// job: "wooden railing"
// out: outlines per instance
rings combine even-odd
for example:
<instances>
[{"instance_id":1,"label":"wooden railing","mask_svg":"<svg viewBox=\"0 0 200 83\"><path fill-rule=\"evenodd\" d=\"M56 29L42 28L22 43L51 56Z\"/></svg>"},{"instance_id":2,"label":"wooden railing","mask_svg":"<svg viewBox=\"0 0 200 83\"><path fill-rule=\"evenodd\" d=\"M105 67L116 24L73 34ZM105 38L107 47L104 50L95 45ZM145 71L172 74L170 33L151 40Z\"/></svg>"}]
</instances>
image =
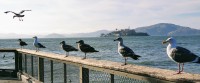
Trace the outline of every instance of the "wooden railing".
<instances>
[{"instance_id":1,"label":"wooden railing","mask_svg":"<svg viewBox=\"0 0 200 83\"><path fill-rule=\"evenodd\" d=\"M23 49L0 49L0 52L14 52L15 54L15 70L16 72L20 72L24 75L25 75L30 79L38 82L55 83L59 82L62 83L88 83L103 82L107 83L124 82L135 82L133 81L140 82L162 83L175 82L200 82L200 75L198 74L192 74L184 72L183 74L175 74L176 72L171 70L161 69L135 65L133 64L129 64L125 66L120 66L123 64L122 63L103 60L87 59L82 60L82 58L80 57L71 56L65 57L65 55L50 53L39 51L41 52L37 52L33 50ZM54 76L59 76L61 80L55 80L59 78ZM57 72L62 72L60 73L55 73ZM59 66L56 64L60 64ZM72 74L69 73L72 72Z\"/></svg>"}]
</instances>

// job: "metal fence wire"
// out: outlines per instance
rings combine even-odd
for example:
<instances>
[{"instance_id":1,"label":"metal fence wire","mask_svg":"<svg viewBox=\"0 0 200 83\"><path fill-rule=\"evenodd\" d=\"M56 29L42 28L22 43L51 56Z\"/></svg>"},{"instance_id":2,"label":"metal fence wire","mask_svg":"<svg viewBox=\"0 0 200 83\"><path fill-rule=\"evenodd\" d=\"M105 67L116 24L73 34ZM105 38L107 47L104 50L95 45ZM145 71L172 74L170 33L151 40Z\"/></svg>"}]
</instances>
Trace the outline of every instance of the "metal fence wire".
<instances>
[{"instance_id":1,"label":"metal fence wire","mask_svg":"<svg viewBox=\"0 0 200 83\"><path fill-rule=\"evenodd\" d=\"M89 82L92 83L110 83L111 82L110 77L111 77L109 73L99 72L101 71L90 70L89 73Z\"/></svg>"},{"instance_id":2,"label":"metal fence wire","mask_svg":"<svg viewBox=\"0 0 200 83\"><path fill-rule=\"evenodd\" d=\"M114 78L114 83L151 83L149 82L140 80L129 78L123 76L115 75Z\"/></svg>"},{"instance_id":3,"label":"metal fence wire","mask_svg":"<svg viewBox=\"0 0 200 83\"><path fill-rule=\"evenodd\" d=\"M89 73L89 83L111 83L111 74L99 71L94 70L90 70ZM114 75L114 83L150 83L146 81L138 80L134 79L122 76Z\"/></svg>"},{"instance_id":4,"label":"metal fence wire","mask_svg":"<svg viewBox=\"0 0 200 83\"><path fill-rule=\"evenodd\" d=\"M114 73L108 70L107 72L106 69L102 70L103 69L95 69L95 68L91 66L87 66L82 64L77 64L59 61L60 60L54 60L46 58L44 58L42 62L44 67L44 83L149 83L148 81L139 79L134 79L133 77L129 77L124 75L120 75L119 73ZM38 80L39 80L38 76L39 72L39 58L41 58L41 57L33 55L27 54L23 54L22 52L22 71L27 74L33 77Z\"/></svg>"},{"instance_id":5,"label":"metal fence wire","mask_svg":"<svg viewBox=\"0 0 200 83\"><path fill-rule=\"evenodd\" d=\"M80 83L80 67L75 65L65 64L67 63L62 63L54 61L48 59L44 59L44 83L62 83L66 82L67 83ZM33 77L37 79L38 79L38 58L39 57L26 54L23 54L22 59L22 68L23 72L24 72ZM89 83L111 83L111 74L109 73L104 72L90 69L88 73L83 73L84 78L88 78L89 79ZM150 83L146 81L144 81L138 80L130 78L125 77L123 76L113 75L114 77L114 83Z\"/></svg>"}]
</instances>

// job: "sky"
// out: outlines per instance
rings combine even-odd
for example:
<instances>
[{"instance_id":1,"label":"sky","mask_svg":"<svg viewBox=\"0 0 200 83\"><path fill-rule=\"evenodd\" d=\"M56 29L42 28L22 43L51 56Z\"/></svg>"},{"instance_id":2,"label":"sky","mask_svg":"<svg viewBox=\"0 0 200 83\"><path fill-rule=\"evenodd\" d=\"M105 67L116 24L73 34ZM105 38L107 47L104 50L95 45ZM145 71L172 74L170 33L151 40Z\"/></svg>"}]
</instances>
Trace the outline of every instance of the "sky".
<instances>
[{"instance_id":1,"label":"sky","mask_svg":"<svg viewBox=\"0 0 200 83\"><path fill-rule=\"evenodd\" d=\"M129 26L133 29L138 27L147 26L159 23L171 23L183 26L192 27L190 28L200 29L200 0L0 0L0 29L1 27L0 33L3 34L7 33L26 34L43 34L58 33L62 34L81 33L93 32L99 30L111 30L128 28ZM10 13L6 14L3 12L8 11L12 11L17 13L23 10L33 10L22 13L26 16L20 22L18 18L12 18L14 14Z\"/></svg>"}]
</instances>

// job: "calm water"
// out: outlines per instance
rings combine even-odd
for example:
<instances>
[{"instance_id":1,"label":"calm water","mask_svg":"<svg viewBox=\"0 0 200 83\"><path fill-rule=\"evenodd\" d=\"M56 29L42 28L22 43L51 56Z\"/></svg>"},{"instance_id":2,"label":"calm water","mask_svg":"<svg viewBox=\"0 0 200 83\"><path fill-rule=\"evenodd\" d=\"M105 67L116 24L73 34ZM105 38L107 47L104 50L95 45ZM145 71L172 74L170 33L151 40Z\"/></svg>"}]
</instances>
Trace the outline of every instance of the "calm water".
<instances>
[{"instance_id":1,"label":"calm water","mask_svg":"<svg viewBox=\"0 0 200 83\"><path fill-rule=\"evenodd\" d=\"M177 70L177 64L170 60L167 55L166 52L166 46L168 45L163 45L160 43L168 37L150 36L148 37L123 37L124 41L124 44L129 47L137 54L143 56L140 58L141 59L136 61L129 58L128 61L129 64L134 64L147 66L161 68L166 69ZM81 39L85 41L85 43L89 44L101 52L89 54L88 53L87 57L99 60L108 60L118 62L124 62L124 60L117 52L117 43L112 40L116 38L114 37L102 38L96 37L98 38L61 38L43 39L39 39L40 43L44 44L47 48L46 49L42 49L42 51L50 52L54 53L65 54L65 52L60 48L60 44L59 43L64 40L68 44L72 45L76 47L77 46L75 42ZM188 37L175 37L177 40L178 45L186 48L190 50L194 53L200 56L200 36L190 36ZM12 65L14 62L11 55L7 56L5 57L7 58L2 59L3 55L8 55L4 53L0 53L0 68L10 68L14 67ZM1 39L0 42L0 48L19 48L17 39ZM192 63L189 63L185 64L185 72L195 73L199 73L200 75L200 64ZM22 39L29 44L29 45L24 48L30 49L34 49L33 44L32 46L33 39ZM70 55L83 57L85 55L81 52L70 52Z\"/></svg>"}]
</instances>

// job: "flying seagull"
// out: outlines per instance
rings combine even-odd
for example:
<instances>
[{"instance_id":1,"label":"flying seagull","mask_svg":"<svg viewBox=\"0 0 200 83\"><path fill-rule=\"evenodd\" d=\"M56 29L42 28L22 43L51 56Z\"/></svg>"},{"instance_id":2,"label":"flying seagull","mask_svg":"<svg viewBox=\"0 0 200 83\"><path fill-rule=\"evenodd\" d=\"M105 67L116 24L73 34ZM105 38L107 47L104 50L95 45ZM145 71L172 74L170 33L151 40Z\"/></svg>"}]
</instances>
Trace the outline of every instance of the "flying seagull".
<instances>
[{"instance_id":1,"label":"flying seagull","mask_svg":"<svg viewBox=\"0 0 200 83\"><path fill-rule=\"evenodd\" d=\"M39 48L47 48L45 46L38 42L38 40L37 36L32 37L34 38L34 40L33 44L36 48L36 52L39 51Z\"/></svg>"},{"instance_id":2,"label":"flying seagull","mask_svg":"<svg viewBox=\"0 0 200 83\"><path fill-rule=\"evenodd\" d=\"M65 52L66 50L66 58L68 56L70 51L77 51L79 50L74 47L66 44L65 41L62 41L61 43L60 41L61 47Z\"/></svg>"},{"instance_id":3,"label":"flying seagull","mask_svg":"<svg viewBox=\"0 0 200 83\"><path fill-rule=\"evenodd\" d=\"M113 41L118 41L118 53L122 56L123 56L125 60L125 63L122 65L124 65L128 64L126 62L127 61L128 57L130 57L135 60L136 60L140 59L138 58L142 56L137 55L128 47L123 44L123 39L120 37L117 38Z\"/></svg>"},{"instance_id":4,"label":"flying seagull","mask_svg":"<svg viewBox=\"0 0 200 83\"><path fill-rule=\"evenodd\" d=\"M94 49L94 48L87 44L85 44L83 40L81 40L75 43L79 44L78 45L78 49L83 52L85 53L85 55L83 59L86 59L86 53L87 53L100 52Z\"/></svg>"},{"instance_id":5,"label":"flying seagull","mask_svg":"<svg viewBox=\"0 0 200 83\"><path fill-rule=\"evenodd\" d=\"M16 16L17 17L19 18L19 21L23 21L22 17L26 16L21 14L24 13L26 11L32 11L30 10L22 10L21 12L17 13L16 13L12 11L7 11L3 13L7 13L5 14L10 13L16 14L13 16L13 20Z\"/></svg>"},{"instance_id":6,"label":"flying seagull","mask_svg":"<svg viewBox=\"0 0 200 83\"><path fill-rule=\"evenodd\" d=\"M183 72L184 63L188 62L199 63L200 63L200 57L196 55L187 49L176 45L176 40L172 37L169 38L161 43L164 43L162 44L169 43L166 50L168 57L175 62L178 63L178 70L177 74L181 74L179 73ZM180 70L180 66L182 63L182 67Z\"/></svg>"},{"instance_id":7,"label":"flying seagull","mask_svg":"<svg viewBox=\"0 0 200 83\"><path fill-rule=\"evenodd\" d=\"M25 42L21 40L23 39L18 39L19 43L19 46L20 44L22 50L23 46L29 45Z\"/></svg>"}]
</instances>

